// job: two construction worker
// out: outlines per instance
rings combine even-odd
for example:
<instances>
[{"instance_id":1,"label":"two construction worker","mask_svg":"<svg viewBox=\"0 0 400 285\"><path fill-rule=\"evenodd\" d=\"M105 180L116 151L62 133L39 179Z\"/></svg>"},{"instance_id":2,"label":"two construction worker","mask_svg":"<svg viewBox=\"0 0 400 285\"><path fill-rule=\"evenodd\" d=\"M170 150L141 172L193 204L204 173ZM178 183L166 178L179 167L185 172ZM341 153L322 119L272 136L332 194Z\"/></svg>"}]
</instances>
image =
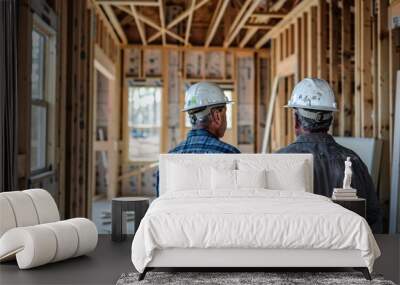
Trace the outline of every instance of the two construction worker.
<instances>
[{"instance_id":1,"label":"two construction worker","mask_svg":"<svg viewBox=\"0 0 400 285\"><path fill-rule=\"evenodd\" d=\"M344 161L350 156L353 173L351 186L357 190L357 195L367 200L367 220L374 232L382 232L382 216L373 182L366 166L355 152L338 144L328 132L333 120L333 112L338 112L333 91L327 82L321 79L307 78L297 84L286 107L294 109L295 131L297 137L295 142L279 150L278 153L312 153L314 157L314 193L331 197L333 189L342 187L344 171ZM238 149L220 140L224 135L227 126L226 105L232 103L224 94L222 89L215 84L207 82L201 82L191 86L186 93L184 111L188 113L192 127L185 140L172 149L169 153L241 153Z\"/></svg>"}]
</instances>

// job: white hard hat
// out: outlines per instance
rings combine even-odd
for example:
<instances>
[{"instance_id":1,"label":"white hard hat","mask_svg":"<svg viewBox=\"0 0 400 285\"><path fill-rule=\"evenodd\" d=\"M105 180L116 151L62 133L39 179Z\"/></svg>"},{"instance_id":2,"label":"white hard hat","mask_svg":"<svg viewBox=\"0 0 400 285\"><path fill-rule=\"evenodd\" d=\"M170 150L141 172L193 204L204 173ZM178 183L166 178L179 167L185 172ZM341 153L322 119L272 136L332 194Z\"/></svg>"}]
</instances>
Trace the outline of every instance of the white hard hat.
<instances>
[{"instance_id":1,"label":"white hard hat","mask_svg":"<svg viewBox=\"0 0 400 285\"><path fill-rule=\"evenodd\" d=\"M183 111L189 111L198 109L202 109L205 107L217 105L222 105L232 103L224 94L223 90L216 84L208 82L200 82L191 86L187 91L185 97L185 105Z\"/></svg>"},{"instance_id":2,"label":"white hard hat","mask_svg":"<svg viewBox=\"0 0 400 285\"><path fill-rule=\"evenodd\" d=\"M291 98L288 103L285 107L294 108L310 109L315 110L336 112L337 110L334 93L329 84L325 80L316 78L305 78L300 82L296 85L291 94Z\"/></svg>"}]
</instances>

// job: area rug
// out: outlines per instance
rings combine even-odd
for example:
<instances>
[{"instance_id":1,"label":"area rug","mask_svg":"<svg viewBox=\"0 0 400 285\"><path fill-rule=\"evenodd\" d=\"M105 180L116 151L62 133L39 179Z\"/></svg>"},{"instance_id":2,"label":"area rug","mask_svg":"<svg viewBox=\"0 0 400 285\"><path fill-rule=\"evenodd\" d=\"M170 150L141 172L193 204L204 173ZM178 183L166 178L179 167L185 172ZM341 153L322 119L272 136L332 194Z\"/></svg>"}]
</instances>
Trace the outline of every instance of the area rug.
<instances>
[{"instance_id":1,"label":"area rug","mask_svg":"<svg viewBox=\"0 0 400 285\"><path fill-rule=\"evenodd\" d=\"M235 284L278 284L282 285L303 284L326 284L330 285L361 284L379 284L396 285L392 281L384 280L381 275L372 275L373 281L366 280L361 273L357 272L148 272L144 280L138 281L139 273L130 273L122 274L116 284L118 285L149 284L171 284L173 285L196 284L230 285Z\"/></svg>"}]
</instances>

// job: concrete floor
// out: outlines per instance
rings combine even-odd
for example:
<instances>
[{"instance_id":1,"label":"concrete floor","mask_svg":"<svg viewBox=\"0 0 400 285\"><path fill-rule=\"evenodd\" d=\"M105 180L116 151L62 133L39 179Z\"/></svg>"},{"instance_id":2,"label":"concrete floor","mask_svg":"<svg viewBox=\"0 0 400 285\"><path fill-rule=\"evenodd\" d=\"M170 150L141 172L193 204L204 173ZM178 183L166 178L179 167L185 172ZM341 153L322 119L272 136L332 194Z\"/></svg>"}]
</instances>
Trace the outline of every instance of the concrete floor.
<instances>
[{"instance_id":1,"label":"concrete floor","mask_svg":"<svg viewBox=\"0 0 400 285\"><path fill-rule=\"evenodd\" d=\"M133 272L134 268L130 259L130 249L132 237L123 242L119 243L112 242L109 235L100 235L98 245L95 251L88 255L28 270L19 270L15 261L6 263L0 265L0 285L19 284L115 284L121 274L125 272ZM376 238L382 252L382 256L376 261L374 269L375 273L383 274L385 278L393 281L398 284L400 283L400 236L377 235Z\"/></svg>"}]
</instances>

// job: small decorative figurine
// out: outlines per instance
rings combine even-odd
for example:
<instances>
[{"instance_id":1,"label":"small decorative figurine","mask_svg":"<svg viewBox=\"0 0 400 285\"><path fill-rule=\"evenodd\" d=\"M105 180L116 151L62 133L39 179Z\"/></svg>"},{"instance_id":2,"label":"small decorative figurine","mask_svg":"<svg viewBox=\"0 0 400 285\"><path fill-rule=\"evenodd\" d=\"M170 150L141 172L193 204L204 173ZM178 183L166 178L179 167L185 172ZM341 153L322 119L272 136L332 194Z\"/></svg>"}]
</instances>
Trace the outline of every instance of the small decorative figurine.
<instances>
[{"instance_id":1,"label":"small decorative figurine","mask_svg":"<svg viewBox=\"0 0 400 285\"><path fill-rule=\"evenodd\" d=\"M352 189L351 185L352 173L352 162L350 161L350 157L347 157L347 159L345 162L345 170L344 174L345 174L343 182L343 189Z\"/></svg>"}]
</instances>

